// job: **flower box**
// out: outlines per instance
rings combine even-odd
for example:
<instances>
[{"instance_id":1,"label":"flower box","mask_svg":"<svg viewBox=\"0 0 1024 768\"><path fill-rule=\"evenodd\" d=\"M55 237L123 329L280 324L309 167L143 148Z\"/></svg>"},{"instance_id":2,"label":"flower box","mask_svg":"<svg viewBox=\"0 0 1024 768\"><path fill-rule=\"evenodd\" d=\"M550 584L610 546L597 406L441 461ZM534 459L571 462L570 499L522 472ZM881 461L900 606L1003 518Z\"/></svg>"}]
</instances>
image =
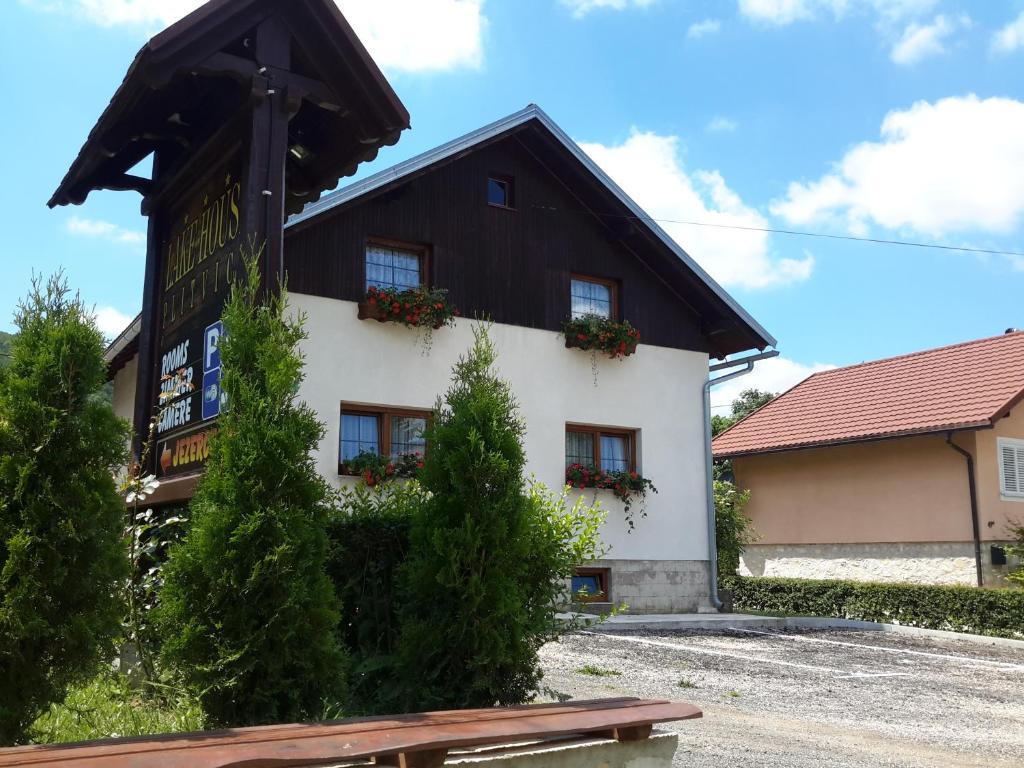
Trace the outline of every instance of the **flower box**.
<instances>
[{"instance_id":1,"label":"flower box","mask_svg":"<svg viewBox=\"0 0 1024 768\"><path fill-rule=\"evenodd\" d=\"M640 340L640 332L627 321L619 322L595 315L585 315L568 321L563 326L566 348L573 348L600 353L614 359L624 358L634 353Z\"/></svg>"},{"instance_id":2,"label":"flower box","mask_svg":"<svg viewBox=\"0 0 1024 768\"><path fill-rule=\"evenodd\" d=\"M641 516L646 517L645 504L647 491L658 492L653 482L634 471L608 471L584 464L574 463L565 468L565 482L567 486L579 489L591 488L609 490L623 503L623 510L630 532L635 527L631 510L633 501L638 496L641 500Z\"/></svg>"},{"instance_id":3,"label":"flower box","mask_svg":"<svg viewBox=\"0 0 1024 768\"><path fill-rule=\"evenodd\" d=\"M459 313L448 301L447 292L441 289L412 288L400 291L393 288L384 288L370 287L363 301L358 304L358 319L363 320L375 320L379 322L396 322L411 328L438 329L452 323Z\"/></svg>"}]
</instances>

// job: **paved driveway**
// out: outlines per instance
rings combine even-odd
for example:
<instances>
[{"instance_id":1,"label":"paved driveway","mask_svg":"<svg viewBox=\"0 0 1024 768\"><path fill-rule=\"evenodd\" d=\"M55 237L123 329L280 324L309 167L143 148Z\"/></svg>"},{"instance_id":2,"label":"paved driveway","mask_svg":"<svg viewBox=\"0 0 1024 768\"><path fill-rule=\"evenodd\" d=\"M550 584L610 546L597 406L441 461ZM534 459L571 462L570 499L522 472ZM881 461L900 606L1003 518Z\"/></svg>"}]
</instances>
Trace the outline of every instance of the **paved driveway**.
<instances>
[{"instance_id":1,"label":"paved driveway","mask_svg":"<svg viewBox=\"0 0 1024 768\"><path fill-rule=\"evenodd\" d=\"M778 632L728 631L724 633L574 634L541 650L549 698L630 695L688 700L704 709L704 719L674 725L681 737L676 766L777 766L799 768L825 766L912 766L917 767L980 766L1024 766L1024 651L949 640L922 639L871 632Z\"/></svg>"}]
</instances>

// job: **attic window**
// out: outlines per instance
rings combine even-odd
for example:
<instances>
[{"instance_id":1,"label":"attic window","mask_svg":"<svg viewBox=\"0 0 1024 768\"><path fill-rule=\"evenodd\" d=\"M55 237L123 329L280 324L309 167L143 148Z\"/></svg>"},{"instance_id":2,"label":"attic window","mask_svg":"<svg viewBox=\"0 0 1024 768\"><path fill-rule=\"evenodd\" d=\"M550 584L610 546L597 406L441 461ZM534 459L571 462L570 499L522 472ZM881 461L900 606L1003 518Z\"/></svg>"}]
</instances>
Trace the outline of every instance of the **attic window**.
<instances>
[{"instance_id":1,"label":"attic window","mask_svg":"<svg viewBox=\"0 0 1024 768\"><path fill-rule=\"evenodd\" d=\"M998 438L997 442L999 458L1000 491L1003 499L1024 500L1024 440L1018 440L1006 438Z\"/></svg>"},{"instance_id":2,"label":"attic window","mask_svg":"<svg viewBox=\"0 0 1024 768\"><path fill-rule=\"evenodd\" d=\"M510 209L514 207L514 197L513 193L514 183L512 177L497 175L492 175L488 178L487 189L487 201L489 205Z\"/></svg>"}]
</instances>

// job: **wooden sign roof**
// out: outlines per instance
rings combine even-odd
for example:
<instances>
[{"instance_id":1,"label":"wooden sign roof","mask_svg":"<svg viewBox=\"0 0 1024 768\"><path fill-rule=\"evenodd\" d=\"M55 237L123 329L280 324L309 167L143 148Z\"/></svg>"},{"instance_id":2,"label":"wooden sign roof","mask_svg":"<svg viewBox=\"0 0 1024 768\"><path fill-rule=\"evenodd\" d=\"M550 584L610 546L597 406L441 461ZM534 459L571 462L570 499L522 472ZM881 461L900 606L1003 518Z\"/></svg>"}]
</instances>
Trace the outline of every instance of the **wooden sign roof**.
<instances>
[{"instance_id":1,"label":"wooden sign roof","mask_svg":"<svg viewBox=\"0 0 1024 768\"><path fill-rule=\"evenodd\" d=\"M292 213L336 185L339 178L353 173L359 162L374 158L380 146L396 143L400 132L409 126L409 114L332 0L212 0L149 40L137 54L126 75L47 205L81 204L93 189L134 189L145 195L152 191L150 181L127 172L154 150L162 150L171 163L164 162L165 169L211 136L249 98L253 77L267 78L272 88L285 88L294 114L289 124L286 210ZM251 57L249 39L258 25L275 15L292 37L291 67L265 67Z\"/></svg>"}]
</instances>

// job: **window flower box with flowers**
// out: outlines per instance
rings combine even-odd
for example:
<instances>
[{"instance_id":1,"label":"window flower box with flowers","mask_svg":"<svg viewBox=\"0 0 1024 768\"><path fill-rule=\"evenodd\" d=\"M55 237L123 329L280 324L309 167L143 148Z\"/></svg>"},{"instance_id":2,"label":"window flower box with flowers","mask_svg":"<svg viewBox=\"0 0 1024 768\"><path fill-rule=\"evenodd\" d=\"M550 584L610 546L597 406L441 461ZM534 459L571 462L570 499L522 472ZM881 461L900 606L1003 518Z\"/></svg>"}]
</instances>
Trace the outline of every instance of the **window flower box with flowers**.
<instances>
[{"instance_id":1,"label":"window flower box with flowers","mask_svg":"<svg viewBox=\"0 0 1024 768\"><path fill-rule=\"evenodd\" d=\"M565 479L566 485L579 489L591 488L609 490L623 503L623 510L630 533L635 527L632 509L633 501L640 498L640 517L646 517L646 495L648 491L657 493L657 489L651 480L644 477L635 471L607 471L588 465L575 463L568 466L565 471Z\"/></svg>"},{"instance_id":2,"label":"window flower box with flowers","mask_svg":"<svg viewBox=\"0 0 1024 768\"><path fill-rule=\"evenodd\" d=\"M565 321L563 328L566 348L574 348L591 352L594 385L597 386L597 354L614 359L622 359L635 353L640 340L640 332L625 320L620 322L598 315L588 314Z\"/></svg>"},{"instance_id":3,"label":"window flower box with flowers","mask_svg":"<svg viewBox=\"0 0 1024 768\"><path fill-rule=\"evenodd\" d=\"M368 451L363 451L343 465L343 474L361 477L368 487L373 487L392 479L415 478L423 465L423 456L418 453L409 453L394 457L388 457Z\"/></svg>"},{"instance_id":4,"label":"window flower box with flowers","mask_svg":"<svg viewBox=\"0 0 1024 768\"><path fill-rule=\"evenodd\" d=\"M376 320L380 322L394 322L417 329L423 333L426 348L429 349L432 331L453 324L455 319L461 313L449 302L446 290L421 287L399 290L393 287L385 288L371 286L358 306L358 319L363 320Z\"/></svg>"}]
</instances>

